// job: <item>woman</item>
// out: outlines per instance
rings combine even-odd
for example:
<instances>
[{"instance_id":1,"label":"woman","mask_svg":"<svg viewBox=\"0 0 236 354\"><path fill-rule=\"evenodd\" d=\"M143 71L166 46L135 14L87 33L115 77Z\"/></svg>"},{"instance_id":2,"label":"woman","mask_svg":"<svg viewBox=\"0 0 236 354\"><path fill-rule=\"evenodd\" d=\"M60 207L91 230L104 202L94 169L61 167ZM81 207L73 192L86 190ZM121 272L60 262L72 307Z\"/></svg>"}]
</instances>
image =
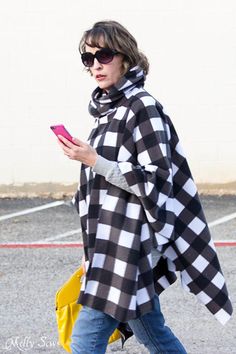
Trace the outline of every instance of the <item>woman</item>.
<instances>
[{"instance_id":1,"label":"woman","mask_svg":"<svg viewBox=\"0 0 236 354\"><path fill-rule=\"evenodd\" d=\"M232 309L223 277L194 183L176 133L170 118L163 113L162 107L144 88L145 77L148 73L149 65L147 59L139 50L135 39L123 26L114 21L97 22L90 30L85 32L80 43L81 60L98 85L93 94L88 110L95 119L95 125L86 144L75 137L72 143L61 136L59 143L68 158L82 162L80 188L75 198L80 216L83 235L86 271L79 300L83 308L74 327L71 346L73 353L105 353L109 336L120 323L128 323L139 342L143 343L151 353L186 353L185 348L165 324L160 308L158 295L177 279L174 271L180 271L183 287L195 294L222 323L226 322L232 313ZM155 258L151 257L155 249Z\"/></svg>"}]
</instances>

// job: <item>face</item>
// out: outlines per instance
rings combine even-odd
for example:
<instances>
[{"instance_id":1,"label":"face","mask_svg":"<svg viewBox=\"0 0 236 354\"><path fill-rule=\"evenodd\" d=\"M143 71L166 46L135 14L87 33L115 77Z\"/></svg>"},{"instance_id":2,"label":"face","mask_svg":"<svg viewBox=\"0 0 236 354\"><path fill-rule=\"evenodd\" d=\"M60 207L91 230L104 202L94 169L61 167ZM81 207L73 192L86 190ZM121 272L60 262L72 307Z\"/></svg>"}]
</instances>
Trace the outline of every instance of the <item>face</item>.
<instances>
[{"instance_id":1,"label":"face","mask_svg":"<svg viewBox=\"0 0 236 354\"><path fill-rule=\"evenodd\" d=\"M106 64L103 64L98 61L97 58L94 58L94 62L93 66L89 68L92 75L95 79L99 87L104 90L107 91L115 84L118 82L122 75L123 69L123 56L119 54L117 54L113 57L112 61ZM91 47L88 45L86 45L85 51L94 54L102 48Z\"/></svg>"}]
</instances>

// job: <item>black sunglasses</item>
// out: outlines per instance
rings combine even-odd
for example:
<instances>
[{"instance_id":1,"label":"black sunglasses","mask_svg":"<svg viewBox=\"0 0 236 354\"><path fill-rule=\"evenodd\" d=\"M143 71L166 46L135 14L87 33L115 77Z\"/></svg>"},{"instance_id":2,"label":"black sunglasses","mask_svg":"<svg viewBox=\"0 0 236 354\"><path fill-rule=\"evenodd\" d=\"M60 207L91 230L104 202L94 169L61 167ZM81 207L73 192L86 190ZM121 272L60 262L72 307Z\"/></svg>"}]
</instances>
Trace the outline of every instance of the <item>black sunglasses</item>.
<instances>
[{"instance_id":1,"label":"black sunglasses","mask_svg":"<svg viewBox=\"0 0 236 354\"><path fill-rule=\"evenodd\" d=\"M113 59L115 55L119 54L119 52L108 48L103 48L99 50L93 55L92 53L88 52L87 52L81 54L81 59L83 63L86 67L92 67L94 63L94 59L96 58L100 64L107 64L111 62Z\"/></svg>"}]
</instances>

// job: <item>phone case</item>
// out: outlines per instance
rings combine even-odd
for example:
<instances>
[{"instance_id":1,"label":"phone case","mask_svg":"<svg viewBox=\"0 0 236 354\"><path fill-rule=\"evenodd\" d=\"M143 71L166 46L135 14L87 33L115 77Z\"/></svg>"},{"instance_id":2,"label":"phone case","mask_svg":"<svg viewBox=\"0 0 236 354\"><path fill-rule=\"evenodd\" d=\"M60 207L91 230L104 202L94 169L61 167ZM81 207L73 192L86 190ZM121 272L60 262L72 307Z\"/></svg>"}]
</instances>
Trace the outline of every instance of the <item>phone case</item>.
<instances>
[{"instance_id":1,"label":"phone case","mask_svg":"<svg viewBox=\"0 0 236 354\"><path fill-rule=\"evenodd\" d=\"M61 135L73 143L71 134L68 132L64 126L65 125L53 125L55 126L50 126L50 127L55 134L56 136Z\"/></svg>"}]
</instances>

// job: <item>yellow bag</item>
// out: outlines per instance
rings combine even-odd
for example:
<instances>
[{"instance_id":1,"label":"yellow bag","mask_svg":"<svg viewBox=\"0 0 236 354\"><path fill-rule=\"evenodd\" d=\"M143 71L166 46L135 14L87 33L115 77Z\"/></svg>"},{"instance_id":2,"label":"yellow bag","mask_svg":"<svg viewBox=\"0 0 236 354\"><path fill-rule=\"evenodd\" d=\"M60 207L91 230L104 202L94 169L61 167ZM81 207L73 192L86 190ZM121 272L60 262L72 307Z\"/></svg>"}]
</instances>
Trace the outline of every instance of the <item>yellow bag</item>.
<instances>
[{"instance_id":1,"label":"yellow bag","mask_svg":"<svg viewBox=\"0 0 236 354\"><path fill-rule=\"evenodd\" d=\"M59 343L67 352L71 353L71 349L70 347L72 330L75 322L82 307L83 306L77 303L81 286L81 279L83 275L83 270L82 265L64 284L61 288L57 291L55 299L56 307L56 315L58 330L59 339ZM121 334L117 328L110 337L109 340L109 344L121 338Z\"/></svg>"}]
</instances>

